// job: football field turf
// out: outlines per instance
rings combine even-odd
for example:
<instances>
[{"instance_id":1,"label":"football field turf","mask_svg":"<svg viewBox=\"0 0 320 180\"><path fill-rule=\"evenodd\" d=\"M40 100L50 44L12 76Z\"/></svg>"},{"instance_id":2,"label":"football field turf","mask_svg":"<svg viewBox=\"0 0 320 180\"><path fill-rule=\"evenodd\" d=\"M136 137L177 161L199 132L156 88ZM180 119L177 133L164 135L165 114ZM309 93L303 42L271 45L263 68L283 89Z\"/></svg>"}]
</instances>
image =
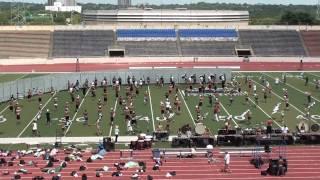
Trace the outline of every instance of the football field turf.
<instances>
[{"instance_id":1,"label":"football field turf","mask_svg":"<svg viewBox=\"0 0 320 180\"><path fill-rule=\"evenodd\" d=\"M311 125L320 122L320 89L316 89L316 84L320 76L320 72L290 72L286 73L286 83L283 82L283 73L275 72L233 72L234 78L241 83L241 87L242 91L248 91L248 86L245 82L246 76L256 85L259 98L258 104L251 93L249 97L249 103L246 103L244 95L235 96L232 104L230 104L228 96L222 94L218 96L221 104L221 110L219 121L216 121L213 114L213 109L209 104L208 97L205 97L204 105L201 107L201 111L204 116L203 124L210 129L213 134L217 134L217 130L223 127L226 119L230 116L233 127L239 127L243 129L263 127L267 119L274 118L274 128L280 127L286 124L291 130L295 131L298 123L304 120ZM172 121L169 123L161 117L160 106L160 102L165 100L165 94L168 90L168 84L163 87L152 85L144 85L139 90L139 94L134 97L133 103L135 107L135 111L138 121L137 125L134 129L135 133L144 132L152 132L161 124L164 128L168 123L170 127L170 135L176 135L179 128L184 125L189 124L194 127L197 119L195 108L199 101L199 96L185 96L185 89L186 85L178 84L179 90L177 95L181 102L181 114L172 113ZM84 136L97 136L96 123L98 118L97 105L99 97L103 102L103 88L97 88L97 97L92 97L90 93L83 94L82 91L76 92L81 98L81 104L78 111L75 110L75 105L71 103L70 108L70 114L71 124L62 135L75 137ZM17 123L15 115L8 107L8 102L0 103L0 137L28 137L32 136L32 121L35 120L39 111L39 104L35 95L31 100L19 100L22 110L20 123ZM60 120L64 115L64 103L72 101L68 91L61 91L54 94L55 95L47 94L43 95L41 114L41 118L38 122L38 127L41 137L54 137L57 133L61 134ZM103 136L113 135L115 125L119 126L120 131L120 135L127 135L127 126L123 109L115 95L115 91L112 87L108 87L108 101L103 104L103 114L101 126ZM0 82L6 82L15 80L21 78L27 78L34 77L34 74L27 75L17 74L8 75L0 74ZM265 103L263 97L262 89L265 89L262 79L264 79L270 83L272 90ZM312 94L312 102L310 110L310 120L305 120L307 101L306 91ZM289 102L289 109L285 111L284 94L284 90L288 90ZM114 125L110 125L110 109L115 108L116 113ZM48 108L50 110L52 122L51 125L47 125L45 112ZM82 116L85 110L87 110L89 117L88 125L84 125ZM249 109L252 113L252 120L250 124L246 119L246 115ZM55 111L53 100L56 96L58 100L58 107ZM172 103L176 94L175 91L168 97ZM125 97L125 86L121 87L120 95ZM148 102L144 104L144 95L146 92L148 96ZM309 83L305 86L305 79L308 75ZM281 83L275 84L276 78L280 78Z\"/></svg>"}]
</instances>

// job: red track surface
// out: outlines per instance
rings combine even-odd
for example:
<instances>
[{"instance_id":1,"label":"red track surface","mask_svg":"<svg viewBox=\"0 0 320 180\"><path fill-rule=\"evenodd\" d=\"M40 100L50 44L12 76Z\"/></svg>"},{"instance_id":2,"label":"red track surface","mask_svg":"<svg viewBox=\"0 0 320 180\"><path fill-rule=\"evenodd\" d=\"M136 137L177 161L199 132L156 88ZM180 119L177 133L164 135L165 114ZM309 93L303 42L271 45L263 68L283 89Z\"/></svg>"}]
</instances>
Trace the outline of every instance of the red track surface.
<instances>
[{"instance_id":1,"label":"red track surface","mask_svg":"<svg viewBox=\"0 0 320 180\"><path fill-rule=\"evenodd\" d=\"M126 69L130 67L168 67L187 68L191 68L195 66L240 66L240 71L294 71L301 70L300 63L293 63L271 62L252 62L248 63L240 62L207 62L191 63L172 62L168 63L164 62L160 62L156 63L152 62L153 63L126 63L120 64L116 63L114 64L110 63L106 64L80 64L80 71L101 71L105 70ZM37 64L35 65L0 65L0 72L53 72L73 72L77 69L75 64ZM320 63L304 63L303 70L310 71L315 71L320 70Z\"/></svg>"},{"instance_id":2,"label":"red track surface","mask_svg":"<svg viewBox=\"0 0 320 180\"><path fill-rule=\"evenodd\" d=\"M320 180L320 147L303 146L303 147L287 147L288 171L286 175L282 177L268 176L261 176L259 171L267 169L267 164L261 169L256 169L249 163L250 157L239 157L231 154L231 161L230 165L232 172L227 174L219 171L223 166L223 162L222 155L216 156L218 162L211 164L211 165L207 163L207 159L203 157L198 157L191 159L178 159L174 157L170 158L160 167L160 171L153 171L152 167L154 164L151 158L151 151L149 150L134 152L133 161L145 161L147 166L147 171L142 176L145 180L147 175L152 175L156 179L166 179L165 174L170 171L176 171L177 175L170 179L197 180L201 179L228 180L271 179L285 179L296 180L300 179L315 180ZM112 152L107 154L103 160L98 160L87 164L87 170L83 172L78 172L80 177L85 172L89 177L89 179L95 179L95 169L102 168L104 165L110 167L109 172L105 173L102 179L112 179L111 173L115 171L113 164L117 162L127 162L123 160L119 160L119 152ZM35 176L39 175L43 176L47 179L51 179L51 175L40 172L40 168L46 166L46 161L42 160L42 158L35 158L31 156L21 158L27 162L30 160L34 160L39 163L37 168L27 166L21 167L17 165L18 160L15 161L15 165L9 168L11 175L5 176L0 176L0 180L4 179L8 180L12 178L12 173L16 170L23 168L29 170L33 174L22 175L22 179L30 179ZM80 165L84 164L84 162L70 162L66 168L61 171L62 179L77 179L70 176L71 171L78 171ZM124 176L116 179L130 179L130 177L135 171L135 169L129 169L123 171ZM63 160L66 155L63 153L59 153L57 159ZM278 155L276 146L274 148L273 157ZM90 155L89 153L85 153L83 159L87 159ZM0 171L9 169L7 167L0 167ZM219 154L216 148L214 155ZM53 166L55 167L61 162L58 162Z\"/></svg>"}]
</instances>

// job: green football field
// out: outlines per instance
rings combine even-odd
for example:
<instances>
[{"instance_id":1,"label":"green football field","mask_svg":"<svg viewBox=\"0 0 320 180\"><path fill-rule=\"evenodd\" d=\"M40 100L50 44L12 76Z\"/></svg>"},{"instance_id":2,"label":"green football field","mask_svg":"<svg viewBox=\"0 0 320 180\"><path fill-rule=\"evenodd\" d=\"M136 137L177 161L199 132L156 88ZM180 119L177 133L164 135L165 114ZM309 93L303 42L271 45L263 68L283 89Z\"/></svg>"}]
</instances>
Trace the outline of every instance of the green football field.
<instances>
[{"instance_id":1,"label":"green football field","mask_svg":"<svg viewBox=\"0 0 320 180\"><path fill-rule=\"evenodd\" d=\"M320 122L320 89L316 89L317 80L320 79L320 72L314 72L311 73L291 72L286 73L286 83L282 82L283 73L275 72L261 73L253 72L249 73L239 72L232 72L236 81L240 82L242 91L248 91L248 85L244 83L247 76L256 85L259 98L257 105L252 94L249 97L249 104L245 103L245 96L241 95L235 96L232 104L229 103L229 97L221 94L219 98L222 108L218 122L214 119L213 110L206 96L201 111L204 116L203 124L210 129L213 134L216 134L218 129L223 128L226 118L231 117L232 126L243 128L241 129L263 127L267 119L274 118L274 127L280 127L286 125L294 132L298 123L304 120L311 125ZM184 90L187 85L178 85L180 90L177 94L182 103L181 106L182 114L172 114L173 120L169 123L161 117L160 108L160 101L165 101L165 94L168 90L168 85L162 87L151 85L141 87L138 95L134 98L133 102L138 120L138 125L134 128L135 133L144 132L153 132L160 123L164 128L168 123L170 126L170 135L177 134L178 129L187 124L195 127L197 118L195 108L199 101L199 96L184 96ZM21 117L21 122L17 123L15 115L8 107L8 102L0 103L0 137L28 137L32 136L32 121L35 120L39 111L39 104L35 95L30 101L26 100L18 100L22 108ZM70 104L70 118L72 123L65 133L65 136L96 136L96 122L98 118L97 108L98 98L103 99L103 88L98 88L96 97L92 97L90 93L82 94L82 91L77 92L81 98L81 103L79 111L75 112L75 104ZM43 106L41 118L38 122L38 127L41 137L54 137L57 133L61 134L60 120L64 115L64 103L72 101L69 92L65 91L60 91L52 95L47 93L43 97ZM108 101L103 104L102 131L103 136L114 135L114 128L110 124L110 108L116 109L116 116L114 125L119 125L121 135L128 135L123 108L115 97L115 92L112 87L108 87ZM0 82L4 82L13 81L17 79L38 76L33 74L28 75L18 74L0 74ZM272 90L265 103L262 90L265 88L262 83L262 78L270 83ZM306 92L311 92L313 102L310 109L310 120L305 119L307 99ZM287 89L290 103L289 109L285 111L284 100L284 90ZM52 122L51 125L47 125L45 113L46 109L50 109ZM82 119L84 110L87 110L89 117L89 125L84 125ZM252 113L252 120L249 124L246 119L246 114L249 109ZM53 101L54 97L58 97L58 109L55 110ZM125 86L121 87L120 95L125 97ZM148 95L149 100L145 105L144 100L145 91ZM172 103L175 95L175 92L169 96ZM280 78L281 83L275 84L275 78ZM305 86L305 78L309 77L309 83ZM282 110L284 115L283 122L281 116Z\"/></svg>"}]
</instances>

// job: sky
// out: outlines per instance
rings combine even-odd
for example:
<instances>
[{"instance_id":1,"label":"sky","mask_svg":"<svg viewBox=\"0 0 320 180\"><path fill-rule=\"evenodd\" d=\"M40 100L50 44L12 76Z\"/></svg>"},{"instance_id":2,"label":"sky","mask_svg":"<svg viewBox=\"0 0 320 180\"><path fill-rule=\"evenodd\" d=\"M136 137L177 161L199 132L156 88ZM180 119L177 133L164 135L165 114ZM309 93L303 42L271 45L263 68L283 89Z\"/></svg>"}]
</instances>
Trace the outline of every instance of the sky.
<instances>
[{"instance_id":1,"label":"sky","mask_svg":"<svg viewBox=\"0 0 320 180\"><path fill-rule=\"evenodd\" d=\"M242 3L255 4L259 3L268 4L296 4L313 5L317 4L318 0L132 0L133 5L134 4L143 4L147 3L152 4L180 4L202 2L209 2L213 3L215 2L224 3L222 2L229 3ZM110 3L114 4L118 1L116 0L77 0L77 2L82 2L101 3ZM13 1L20 1L27 2L40 3L44 3L48 0L0 0L0 1L4 1L8 2Z\"/></svg>"}]
</instances>

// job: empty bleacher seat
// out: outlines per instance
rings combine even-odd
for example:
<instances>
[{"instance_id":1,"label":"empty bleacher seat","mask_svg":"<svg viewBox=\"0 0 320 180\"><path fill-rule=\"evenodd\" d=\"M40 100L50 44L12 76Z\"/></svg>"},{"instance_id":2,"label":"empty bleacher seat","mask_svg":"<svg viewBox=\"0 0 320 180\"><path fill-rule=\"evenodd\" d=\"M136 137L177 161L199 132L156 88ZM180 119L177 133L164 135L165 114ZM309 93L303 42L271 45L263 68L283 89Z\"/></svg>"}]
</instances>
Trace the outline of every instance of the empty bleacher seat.
<instances>
[{"instance_id":1,"label":"empty bleacher seat","mask_svg":"<svg viewBox=\"0 0 320 180\"><path fill-rule=\"evenodd\" d=\"M48 57L50 49L50 38L51 32L49 31L0 31L0 57L3 58L27 57L46 58Z\"/></svg>"},{"instance_id":2,"label":"empty bleacher seat","mask_svg":"<svg viewBox=\"0 0 320 180\"><path fill-rule=\"evenodd\" d=\"M305 52L299 35L297 31L293 30L240 30L239 33L241 40L242 44L250 45L253 50L255 55L260 56L305 56Z\"/></svg>"},{"instance_id":3,"label":"empty bleacher seat","mask_svg":"<svg viewBox=\"0 0 320 180\"><path fill-rule=\"evenodd\" d=\"M238 35L235 29L182 29L180 30L179 31L179 35L181 40L205 40L203 41L215 40L226 41L230 40L234 41L238 40Z\"/></svg>"},{"instance_id":4,"label":"empty bleacher seat","mask_svg":"<svg viewBox=\"0 0 320 180\"><path fill-rule=\"evenodd\" d=\"M236 42L230 41L231 42L213 41L182 41L181 43L181 47L182 55L185 56L235 56L235 48Z\"/></svg>"},{"instance_id":5,"label":"empty bleacher seat","mask_svg":"<svg viewBox=\"0 0 320 180\"><path fill-rule=\"evenodd\" d=\"M107 50L108 46L112 45L113 43L114 32L111 30L87 30L83 31L55 31L53 37L53 57L70 57L93 56L105 56L105 50Z\"/></svg>"},{"instance_id":6,"label":"empty bleacher seat","mask_svg":"<svg viewBox=\"0 0 320 180\"><path fill-rule=\"evenodd\" d=\"M309 56L316 56L316 57L320 56L320 31L301 31L301 33L304 43L309 54Z\"/></svg>"},{"instance_id":7,"label":"empty bleacher seat","mask_svg":"<svg viewBox=\"0 0 320 180\"><path fill-rule=\"evenodd\" d=\"M176 33L174 29L120 29L118 30L117 31L117 40L124 41L138 41L151 40L149 41L156 40L176 40Z\"/></svg>"},{"instance_id":8,"label":"empty bleacher seat","mask_svg":"<svg viewBox=\"0 0 320 180\"><path fill-rule=\"evenodd\" d=\"M118 45L125 47L126 52L126 55L131 56L178 56L177 42L173 41L138 41L140 42L132 41L120 41L119 40Z\"/></svg>"}]
</instances>

